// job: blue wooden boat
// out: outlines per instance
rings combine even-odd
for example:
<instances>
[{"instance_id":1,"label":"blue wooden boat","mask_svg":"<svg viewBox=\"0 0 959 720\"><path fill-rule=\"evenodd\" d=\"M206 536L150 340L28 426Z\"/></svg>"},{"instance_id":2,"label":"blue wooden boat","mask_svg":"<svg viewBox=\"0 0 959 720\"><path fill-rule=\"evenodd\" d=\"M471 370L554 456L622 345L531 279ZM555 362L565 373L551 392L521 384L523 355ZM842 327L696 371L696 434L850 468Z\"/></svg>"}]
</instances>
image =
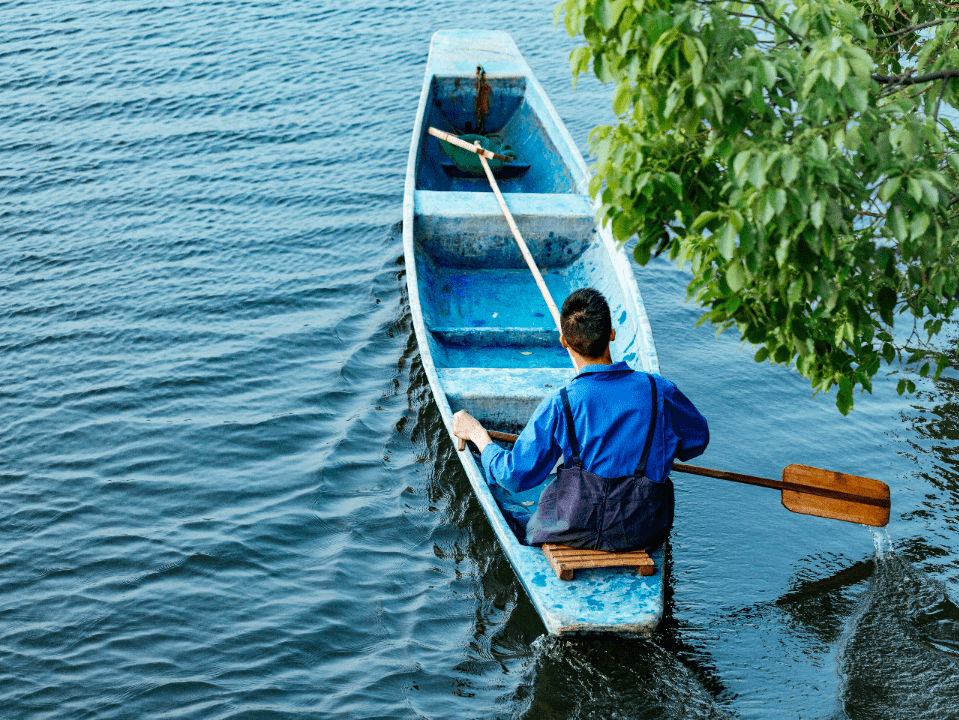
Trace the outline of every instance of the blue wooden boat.
<instances>
[{"instance_id":1,"label":"blue wooden boat","mask_svg":"<svg viewBox=\"0 0 959 720\"><path fill-rule=\"evenodd\" d=\"M462 172L428 131L430 125L446 132L496 132L517 156L495 171L500 188L557 304L578 287L592 286L604 293L610 304L616 335L611 354L638 370L658 373L658 362L651 332L631 264L605 228L595 226L596 209L586 191L589 176L581 154L510 36L501 32L441 31L433 37L409 154L404 203L404 246L411 311L422 362L437 405L449 430L454 412L464 408L490 429L516 433L522 428L542 398L567 383L574 374L546 305L521 255L485 176ZM516 573L550 633L563 636L607 633L631 637L651 635L662 617L664 601L663 551L651 552L657 572L645 577L627 568L580 570L573 581L559 580L540 549L519 544L492 498L478 458L466 450L458 453L474 491ZM478 65L485 71L484 107L477 108Z\"/></svg>"}]
</instances>

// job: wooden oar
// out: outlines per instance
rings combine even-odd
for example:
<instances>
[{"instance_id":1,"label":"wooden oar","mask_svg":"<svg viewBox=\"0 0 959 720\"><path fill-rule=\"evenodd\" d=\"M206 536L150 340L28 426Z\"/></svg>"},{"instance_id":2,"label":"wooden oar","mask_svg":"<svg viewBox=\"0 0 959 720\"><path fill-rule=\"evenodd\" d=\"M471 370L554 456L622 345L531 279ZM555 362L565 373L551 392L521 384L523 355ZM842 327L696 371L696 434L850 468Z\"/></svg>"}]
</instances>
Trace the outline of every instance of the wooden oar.
<instances>
[{"instance_id":1,"label":"wooden oar","mask_svg":"<svg viewBox=\"0 0 959 720\"><path fill-rule=\"evenodd\" d=\"M562 336L562 329L559 311L531 254L500 191L497 183L486 158L506 158L481 147L479 143L471 144L455 136L430 126L428 130L430 135L477 154L496 198L514 237L544 299L555 322L557 328ZM458 438L458 450L463 452L466 448L466 439ZM575 364L570 353L570 360Z\"/></svg>"},{"instance_id":2,"label":"wooden oar","mask_svg":"<svg viewBox=\"0 0 959 720\"><path fill-rule=\"evenodd\" d=\"M672 470L780 490L782 504L792 512L880 527L888 525L890 510L890 496L888 486L880 481L801 465L789 465L784 469L781 481L687 465L674 462ZM450 134L429 126L429 134L477 154L509 226L559 329L562 334L559 312L507 206L486 158L503 157L482 148L478 143L472 145ZM494 431L487 431L492 439L514 443L518 436ZM458 450L465 451L466 441L459 437Z\"/></svg>"},{"instance_id":3,"label":"wooden oar","mask_svg":"<svg viewBox=\"0 0 959 720\"><path fill-rule=\"evenodd\" d=\"M784 468L781 481L678 463L673 463L672 470L687 473L780 490L782 504L793 512L877 527L883 527L888 524L890 513L890 494L888 485L878 480L806 466L793 464ZM511 443L517 441L518 435L488 430L491 439Z\"/></svg>"}]
</instances>

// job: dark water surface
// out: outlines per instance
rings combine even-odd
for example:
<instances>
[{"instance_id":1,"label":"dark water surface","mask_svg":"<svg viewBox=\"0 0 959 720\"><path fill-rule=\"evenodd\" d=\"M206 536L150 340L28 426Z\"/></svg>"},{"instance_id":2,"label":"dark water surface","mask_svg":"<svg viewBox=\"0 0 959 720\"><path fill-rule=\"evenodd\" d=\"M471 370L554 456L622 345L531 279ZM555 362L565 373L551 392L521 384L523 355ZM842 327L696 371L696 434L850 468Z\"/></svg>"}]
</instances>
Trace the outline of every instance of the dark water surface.
<instances>
[{"instance_id":1,"label":"dark water surface","mask_svg":"<svg viewBox=\"0 0 959 720\"><path fill-rule=\"evenodd\" d=\"M959 497L959 381L923 382L918 397L903 401L887 377L847 420L794 373L754 364L735 338L692 327L698 312L683 304L685 275L663 261L638 271L664 370L708 416L714 437L704 465L773 476L792 461L877 477L894 487L890 533L787 513L774 492L679 476L667 619L652 642L550 640L498 547L459 465L426 385L411 330L399 229L406 155L430 37L440 27L491 27L511 32L582 148L590 127L609 118L609 90L586 80L572 93L566 57L572 42L552 25L552 4L420 2L371 3L30 0L0 2L0 718L959 718L959 642L957 504Z\"/></svg>"}]
</instances>

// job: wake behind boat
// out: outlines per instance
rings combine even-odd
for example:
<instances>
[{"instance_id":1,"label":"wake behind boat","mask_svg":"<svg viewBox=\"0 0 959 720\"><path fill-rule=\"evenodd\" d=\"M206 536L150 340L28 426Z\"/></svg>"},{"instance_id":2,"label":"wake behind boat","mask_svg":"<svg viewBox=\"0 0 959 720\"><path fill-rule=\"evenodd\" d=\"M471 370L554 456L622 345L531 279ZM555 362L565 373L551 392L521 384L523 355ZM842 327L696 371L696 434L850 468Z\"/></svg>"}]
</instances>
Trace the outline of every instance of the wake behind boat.
<instances>
[{"instance_id":1,"label":"wake behind boat","mask_svg":"<svg viewBox=\"0 0 959 720\"><path fill-rule=\"evenodd\" d=\"M428 133L430 126L468 139L483 137L502 158L492 165L506 202L552 294L560 302L576 288L591 286L603 293L609 303L617 339L610 345L614 361L624 361L638 371L660 372L651 332L631 265L605 228L596 228L594 206L586 191L589 176L581 154L509 34L484 31L441 31L433 37L409 155L404 202L404 248L412 317L423 365L442 416L450 433L453 413L464 408L487 428L514 433L523 427L541 400L574 377L567 353L485 176L469 166L470 161ZM560 580L540 548L520 545L493 499L477 457L466 451L458 453L468 478L514 570L551 635L610 634L645 637L654 631L664 613L663 549L650 552L656 572L644 577L631 568L600 568L578 571L574 580ZM531 490L527 502L534 501L542 487Z\"/></svg>"}]
</instances>

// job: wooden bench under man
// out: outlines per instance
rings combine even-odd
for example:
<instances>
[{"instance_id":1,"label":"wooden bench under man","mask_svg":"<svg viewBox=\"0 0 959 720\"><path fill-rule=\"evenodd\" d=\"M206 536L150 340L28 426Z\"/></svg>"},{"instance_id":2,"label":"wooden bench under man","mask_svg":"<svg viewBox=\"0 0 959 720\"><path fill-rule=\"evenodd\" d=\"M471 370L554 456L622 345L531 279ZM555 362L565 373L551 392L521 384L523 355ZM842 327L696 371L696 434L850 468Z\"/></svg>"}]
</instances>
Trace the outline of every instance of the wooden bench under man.
<instances>
[{"instance_id":1,"label":"wooden bench under man","mask_svg":"<svg viewBox=\"0 0 959 720\"><path fill-rule=\"evenodd\" d=\"M595 550L573 548L563 545L546 543L542 546L543 552L557 575L561 580L572 580L576 570L589 568L612 567L635 567L640 575L647 576L655 574L655 567L654 562L644 550L638 550L612 553Z\"/></svg>"}]
</instances>

